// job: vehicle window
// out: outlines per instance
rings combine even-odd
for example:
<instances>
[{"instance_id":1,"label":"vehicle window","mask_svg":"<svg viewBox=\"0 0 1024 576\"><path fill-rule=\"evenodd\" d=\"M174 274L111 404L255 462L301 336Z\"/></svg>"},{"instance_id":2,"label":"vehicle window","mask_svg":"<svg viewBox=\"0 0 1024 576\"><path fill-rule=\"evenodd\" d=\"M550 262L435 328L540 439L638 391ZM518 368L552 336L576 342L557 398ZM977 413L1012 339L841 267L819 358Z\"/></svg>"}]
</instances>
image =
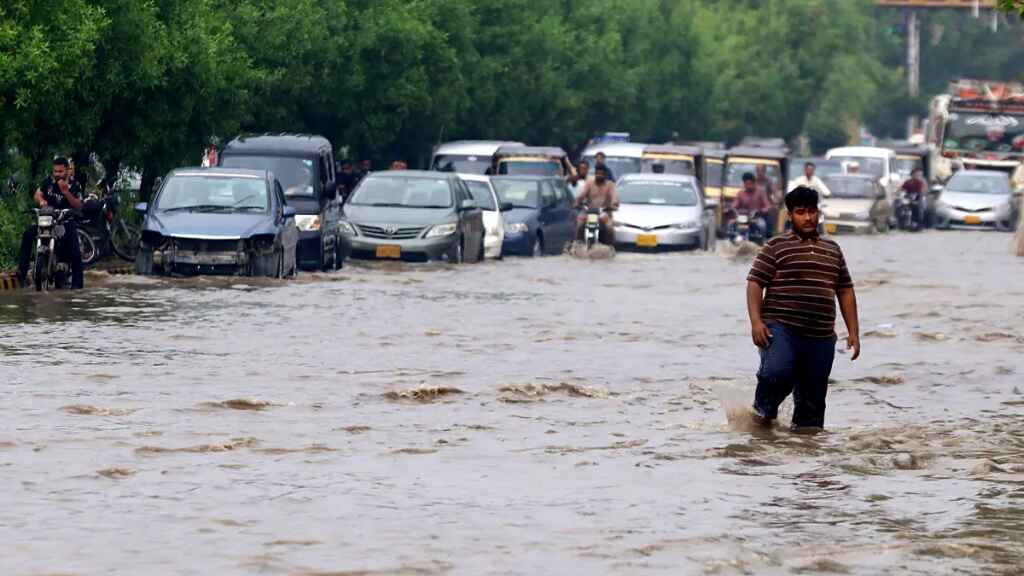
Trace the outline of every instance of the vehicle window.
<instances>
[{"instance_id":1,"label":"vehicle window","mask_svg":"<svg viewBox=\"0 0 1024 576\"><path fill-rule=\"evenodd\" d=\"M546 181L542 183L541 194L542 202L542 206L547 206L553 204L557 204L557 196L551 182Z\"/></svg>"},{"instance_id":2,"label":"vehicle window","mask_svg":"<svg viewBox=\"0 0 1024 576\"><path fill-rule=\"evenodd\" d=\"M887 162L886 159L880 158L845 156L834 156L830 159L840 161L845 167L846 172L852 172L852 168L851 164L857 163L859 173L870 174L880 178L884 176Z\"/></svg>"},{"instance_id":3,"label":"vehicle window","mask_svg":"<svg viewBox=\"0 0 1024 576\"><path fill-rule=\"evenodd\" d=\"M1001 175L990 175L968 174L958 173L951 178L947 184L946 190L950 192L955 192L979 194L1009 194L1011 191L1008 177Z\"/></svg>"},{"instance_id":4,"label":"vehicle window","mask_svg":"<svg viewBox=\"0 0 1024 576\"><path fill-rule=\"evenodd\" d=\"M726 172L726 186L735 187L742 187L742 178L745 173L756 174L758 164L742 162L728 162L728 166ZM771 179L773 186L777 187L780 182L780 169L778 165L770 164L766 166L766 174Z\"/></svg>"},{"instance_id":5,"label":"vehicle window","mask_svg":"<svg viewBox=\"0 0 1024 576\"><path fill-rule=\"evenodd\" d=\"M895 163L894 172L898 174L905 179L910 177L914 169L923 169L923 164L921 158L896 158Z\"/></svg>"},{"instance_id":6,"label":"vehicle window","mask_svg":"<svg viewBox=\"0 0 1024 576\"><path fill-rule=\"evenodd\" d=\"M265 180L260 178L249 178L197 175L193 176L175 175L164 183L156 202L155 210L159 212L172 211L241 212L269 212L270 200Z\"/></svg>"},{"instance_id":7,"label":"vehicle window","mask_svg":"<svg viewBox=\"0 0 1024 576\"><path fill-rule=\"evenodd\" d=\"M622 204L645 204L683 206L696 206L698 202L698 193L691 183L651 181L641 181L633 180L621 184L617 190Z\"/></svg>"},{"instance_id":8,"label":"vehicle window","mask_svg":"<svg viewBox=\"0 0 1024 576\"><path fill-rule=\"evenodd\" d=\"M539 207L539 182L528 180L516 180L494 179L492 183L499 197L500 202L505 203L510 203L515 207L535 209Z\"/></svg>"},{"instance_id":9,"label":"vehicle window","mask_svg":"<svg viewBox=\"0 0 1024 576\"><path fill-rule=\"evenodd\" d=\"M494 198L490 185L486 182L478 181L465 181L465 184L469 190L472 197L477 202L481 209L489 211L497 211L497 206L495 205Z\"/></svg>"},{"instance_id":10,"label":"vehicle window","mask_svg":"<svg viewBox=\"0 0 1024 576\"><path fill-rule=\"evenodd\" d=\"M355 205L420 208L451 208L453 204L453 191L447 178L372 176L365 178L348 203Z\"/></svg>"},{"instance_id":11,"label":"vehicle window","mask_svg":"<svg viewBox=\"0 0 1024 576\"><path fill-rule=\"evenodd\" d=\"M527 160L501 161L499 165L499 174L506 175L526 175L549 176L556 176L561 174L561 166L558 160Z\"/></svg>"},{"instance_id":12,"label":"vehicle window","mask_svg":"<svg viewBox=\"0 0 1024 576\"><path fill-rule=\"evenodd\" d=\"M719 188L723 185L722 181L724 164L716 162L709 162L706 167L706 178L705 185L715 188Z\"/></svg>"},{"instance_id":13,"label":"vehicle window","mask_svg":"<svg viewBox=\"0 0 1024 576\"><path fill-rule=\"evenodd\" d=\"M283 207L287 205L286 199L285 199L282 188L279 181L275 180L274 185L274 191L277 202L279 209L283 209Z\"/></svg>"},{"instance_id":14,"label":"vehicle window","mask_svg":"<svg viewBox=\"0 0 1024 576\"><path fill-rule=\"evenodd\" d=\"M695 175L693 161L683 159L644 158L642 162L642 173L656 173L655 165L660 165L662 168L662 173L668 174L687 175Z\"/></svg>"},{"instance_id":15,"label":"vehicle window","mask_svg":"<svg viewBox=\"0 0 1024 576\"><path fill-rule=\"evenodd\" d=\"M321 153L320 158L320 181L322 190L326 186L327 182L331 181L330 164L331 164L325 154Z\"/></svg>"},{"instance_id":16,"label":"vehicle window","mask_svg":"<svg viewBox=\"0 0 1024 576\"><path fill-rule=\"evenodd\" d=\"M561 202L560 203L562 207L572 207L575 202L575 197L572 192L564 181L559 183L559 185Z\"/></svg>"},{"instance_id":17,"label":"vehicle window","mask_svg":"<svg viewBox=\"0 0 1024 576\"><path fill-rule=\"evenodd\" d=\"M960 112L950 114L943 140L943 149L967 152L979 152L983 151L1020 154L1024 152L1024 115Z\"/></svg>"},{"instance_id":18,"label":"vehicle window","mask_svg":"<svg viewBox=\"0 0 1024 576\"><path fill-rule=\"evenodd\" d=\"M823 181L831 192L831 198L851 198L866 199L877 198L880 189L874 180L861 178L827 178Z\"/></svg>"},{"instance_id":19,"label":"vehicle window","mask_svg":"<svg viewBox=\"0 0 1024 576\"><path fill-rule=\"evenodd\" d=\"M222 157L221 166L229 168L236 168L266 170L273 172L280 182L287 196L301 196L312 197L315 193L314 185L317 168L316 163L311 159L288 157L256 156L230 154Z\"/></svg>"},{"instance_id":20,"label":"vehicle window","mask_svg":"<svg viewBox=\"0 0 1024 576\"><path fill-rule=\"evenodd\" d=\"M432 165L432 169L436 171L453 172L481 175L485 174L491 163L491 157L487 156L461 155L439 155L434 158Z\"/></svg>"},{"instance_id":21,"label":"vehicle window","mask_svg":"<svg viewBox=\"0 0 1024 576\"><path fill-rule=\"evenodd\" d=\"M629 174L642 172L641 158L610 156L606 156L606 166L612 170L613 175L617 178ZM590 155L585 158L589 161L591 168L591 173L596 166L596 155Z\"/></svg>"}]
</instances>

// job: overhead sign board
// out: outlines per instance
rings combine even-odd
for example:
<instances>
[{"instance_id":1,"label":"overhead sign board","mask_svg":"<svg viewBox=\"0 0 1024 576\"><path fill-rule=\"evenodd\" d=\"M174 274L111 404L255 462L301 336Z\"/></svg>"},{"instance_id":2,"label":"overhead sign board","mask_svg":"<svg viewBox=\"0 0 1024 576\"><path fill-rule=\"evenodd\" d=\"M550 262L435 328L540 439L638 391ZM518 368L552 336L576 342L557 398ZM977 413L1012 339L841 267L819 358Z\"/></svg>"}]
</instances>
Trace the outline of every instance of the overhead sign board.
<instances>
[{"instance_id":1,"label":"overhead sign board","mask_svg":"<svg viewBox=\"0 0 1024 576\"><path fill-rule=\"evenodd\" d=\"M982 9L995 9L997 6L997 0L875 0L875 4L879 6L902 7L931 8L972 8L977 5Z\"/></svg>"}]
</instances>

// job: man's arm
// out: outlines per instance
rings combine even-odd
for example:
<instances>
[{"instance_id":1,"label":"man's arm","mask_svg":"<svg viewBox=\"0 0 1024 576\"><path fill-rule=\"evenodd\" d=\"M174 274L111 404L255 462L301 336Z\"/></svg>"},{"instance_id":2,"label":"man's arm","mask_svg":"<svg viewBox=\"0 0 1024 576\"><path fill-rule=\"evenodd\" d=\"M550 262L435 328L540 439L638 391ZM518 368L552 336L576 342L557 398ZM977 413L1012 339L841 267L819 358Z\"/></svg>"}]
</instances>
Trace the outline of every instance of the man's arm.
<instances>
[{"instance_id":1,"label":"man's arm","mask_svg":"<svg viewBox=\"0 0 1024 576\"><path fill-rule=\"evenodd\" d=\"M582 190L575 200L575 207L580 207L584 202L590 193L591 182L588 179L584 184Z\"/></svg>"},{"instance_id":2,"label":"man's arm","mask_svg":"<svg viewBox=\"0 0 1024 576\"><path fill-rule=\"evenodd\" d=\"M40 207L45 207L47 204L41 188L37 188L33 196L35 203Z\"/></svg>"},{"instance_id":3,"label":"man's arm","mask_svg":"<svg viewBox=\"0 0 1024 576\"><path fill-rule=\"evenodd\" d=\"M73 193L65 181L65 184L60 188L61 192L70 205L74 210L81 210L83 205L82 200L78 196Z\"/></svg>"},{"instance_id":4,"label":"man's arm","mask_svg":"<svg viewBox=\"0 0 1024 576\"><path fill-rule=\"evenodd\" d=\"M748 281L746 290L748 314L751 324L752 339L755 345L760 348L767 348L770 342L771 336L770 331L763 321L761 316L763 303L763 287L755 281Z\"/></svg>"},{"instance_id":5,"label":"man's arm","mask_svg":"<svg viewBox=\"0 0 1024 576\"><path fill-rule=\"evenodd\" d=\"M848 349L852 350L851 360L856 360L860 354L859 320L858 313L857 302L854 288L850 287L837 290L837 295L841 312L845 322L848 331L847 344Z\"/></svg>"}]
</instances>

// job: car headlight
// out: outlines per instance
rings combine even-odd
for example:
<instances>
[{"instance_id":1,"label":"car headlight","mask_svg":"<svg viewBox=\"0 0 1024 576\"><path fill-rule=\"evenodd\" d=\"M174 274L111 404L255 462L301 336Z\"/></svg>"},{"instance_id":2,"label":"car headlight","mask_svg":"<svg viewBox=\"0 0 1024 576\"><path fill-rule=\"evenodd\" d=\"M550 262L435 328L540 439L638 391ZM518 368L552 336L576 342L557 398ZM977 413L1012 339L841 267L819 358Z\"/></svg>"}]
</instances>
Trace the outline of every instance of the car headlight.
<instances>
[{"instance_id":1,"label":"car headlight","mask_svg":"<svg viewBox=\"0 0 1024 576\"><path fill-rule=\"evenodd\" d=\"M515 222L506 224L506 233L525 233L529 231L529 228L527 224L523 222Z\"/></svg>"},{"instance_id":2,"label":"car headlight","mask_svg":"<svg viewBox=\"0 0 1024 576\"><path fill-rule=\"evenodd\" d=\"M686 221L688 222L677 223L672 226L673 229L690 230L696 229L700 227L699 222L695 221Z\"/></svg>"},{"instance_id":3,"label":"car headlight","mask_svg":"<svg viewBox=\"0 0 1024 576\"><path fill-rule=\"evenodd\" d=\"M855 214L856 219L861 220L866 220L870 219L871 215L870 211L863 211Z\"/></svg>"},{"instance_id":4,"label":"car headlight","mask_svg":"<svg viewBox=\"0 0 1024 576\"><path fill-rule=\"evenodd\" d=\"M340 233L344 235L350 236L354 236L358 235L356 228L350 223L343 220L339 221L338 228Z\"/></svg>"},{"instance_id":5,"label":"car headlight","mask_svg":"<svg viewBox=\"0 0 1024 576\"><path fill-rule=\"evenodd\" d=\"M319 215L297 215L295 218L295 223L299 230L304 231L319 231L321 226L321 221Z\"/></svg>"},{"instance_id":6,"label":"car headlight","mask_svg":"<svg viewBox=\"0 0 1024 576\"><path fill-rule=\"evenodd\" d=\"M457 223L448 223L446 224L436 225L429 230L425 237L430 238L443 237L453 235L457 230Z\"/></svg>"}]
</instances>

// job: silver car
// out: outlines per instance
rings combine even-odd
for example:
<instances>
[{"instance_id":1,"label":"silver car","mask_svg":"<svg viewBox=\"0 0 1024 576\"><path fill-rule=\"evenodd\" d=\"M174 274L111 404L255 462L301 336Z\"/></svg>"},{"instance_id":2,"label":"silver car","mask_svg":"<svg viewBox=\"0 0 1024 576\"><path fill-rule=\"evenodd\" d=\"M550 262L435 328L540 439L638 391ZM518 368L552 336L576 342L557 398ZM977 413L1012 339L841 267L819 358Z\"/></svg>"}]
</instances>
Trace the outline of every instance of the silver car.
<instances>
[{"instance_id":1,"label":"silver car","mask_svg":"<svg viewBox=\"0 0 1024 576\"><path fill-rule=\"evenodd\" d=\"M993 228L1004 230L1013 230L1017 221L1016 215L1019 208L1019 196L1015 196L1012 192L1009 176L1005 172L980 170L961 170L949 179L936 205L936 228L948 229L952 227Z\"/></svg>"},{"instance_id":2,"label":"silver car","mask_svg":"<svg viewBox=\"0 0 1024 576\"><path fill-rule=\"evenodd\" d=\"M620 179L617 185L621 208L614 215L616 245L649 249L665 247L710 249L714 242L713 221L713 207L705 203L699 184L694 175L644 174L627 174Z\"/></svg>"}]
</instances>

